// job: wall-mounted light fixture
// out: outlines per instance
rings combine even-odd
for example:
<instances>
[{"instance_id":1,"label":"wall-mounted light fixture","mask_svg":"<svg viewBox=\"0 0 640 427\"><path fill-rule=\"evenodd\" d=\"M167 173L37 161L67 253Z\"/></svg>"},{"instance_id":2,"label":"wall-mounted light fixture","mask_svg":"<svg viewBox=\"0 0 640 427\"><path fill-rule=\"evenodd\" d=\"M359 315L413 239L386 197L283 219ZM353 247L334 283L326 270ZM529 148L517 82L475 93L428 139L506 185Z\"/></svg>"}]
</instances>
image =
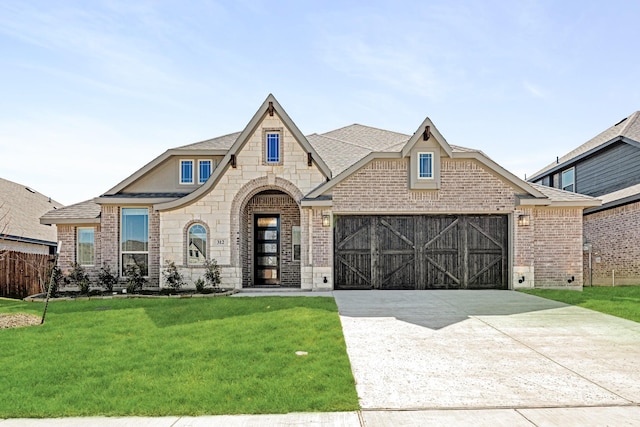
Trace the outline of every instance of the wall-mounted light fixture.
<instances>
[{"instance_id":1,"label":"wall-mounted light fixture","mask_svg":"<svg viewBox=\"0 0 640 427\"><path fill-rule=\"evenodd\" d=\"M323 213L322 216L322 226L325 227L330 227L331 223L331 218L330 214L327 214Z\"/></svg>"},{"instance_id":2,"label":"wall-mounted light fixture","mask_svg":"<svg viewBox=\"0 0 640 427\"><path fill-rule=\"evenodd\" d=\"M518 280L519 283L523 283L525 280L525 276L523 276L525 275L521 276Z\"/></svg>"},{"instance_id":3,"label":"wall-mounted light fixture","mask_svg":"<svg viewBox=\"0 0 640 427\"><path fill-rule=\"evenodd\" d=\"M524 214L520 214L518 217L518 225L521 226L529 226L530 224L530 215Z\"/></svg>"},{"instance_id":4,"label":"wall-mounted light fixture","mask_svg":"<svg viewBox=\"0 0 640 427\"><path fill-rule=\"evenodd\" d=\"M572 283L575 279L574 275L573 277L572 275L568 280L567 282L570 283Z\"/></svg>"}]
</instances>

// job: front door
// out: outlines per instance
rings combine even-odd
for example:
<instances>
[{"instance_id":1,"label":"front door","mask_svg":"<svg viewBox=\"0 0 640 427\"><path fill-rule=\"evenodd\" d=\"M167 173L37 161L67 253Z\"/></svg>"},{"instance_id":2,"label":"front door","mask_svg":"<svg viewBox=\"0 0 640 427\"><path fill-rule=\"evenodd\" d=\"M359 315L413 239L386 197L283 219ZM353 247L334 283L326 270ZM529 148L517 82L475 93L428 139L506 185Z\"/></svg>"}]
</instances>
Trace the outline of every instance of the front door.
<instances>
[{"instance_id":1,"label":"front door","mask_svg":"<svg viewBox=\"0 0 640 427\"><path fill-rule=\"evenodd\" d=\"M256 214L254 218L254 285L258 286L263 285L280 285L280 215L274 214Z\"/></svg>"}]
</instances>

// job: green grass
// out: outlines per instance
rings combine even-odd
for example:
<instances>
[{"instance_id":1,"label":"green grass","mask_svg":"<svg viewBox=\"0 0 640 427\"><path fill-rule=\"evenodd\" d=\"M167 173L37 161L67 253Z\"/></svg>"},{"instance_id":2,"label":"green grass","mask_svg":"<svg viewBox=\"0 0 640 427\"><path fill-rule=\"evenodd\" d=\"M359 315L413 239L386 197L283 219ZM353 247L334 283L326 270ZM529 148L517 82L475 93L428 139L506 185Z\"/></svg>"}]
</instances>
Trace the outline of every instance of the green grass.
<instances>
[{"instance_id":1,"label":"green grass","mask_svg":"<svg viewBox=\"0 0 640 427\"><path fill-rule=\"evenodd\" d=\"M40 326L0 330L0 418L14 417L113 416L134 415L147 416L257 413L279 413L313 411L346 411L358 409L358 401L336 306L333 299L320 297L258 297L252 298L162 299L126 299L56 302L50 303L45 324ZM42 314L42 304L0 299L0 313L16 312ZM297 350L308 351L308 356L295 356Z\"/></svg>"},{"instance_id":2,"label":"green grass","mask_svg":"<svg viewBox=\"0 0 640 427\"><path fill-rule=\"evenodd\" d=\"M584 287L582 292L567 290L547 290L543 289L533 290L522 290L526 293L582 307L623 318L635 321L640 323L640 286L622 286L618 287Z\"/></svg>"}]
</instances>

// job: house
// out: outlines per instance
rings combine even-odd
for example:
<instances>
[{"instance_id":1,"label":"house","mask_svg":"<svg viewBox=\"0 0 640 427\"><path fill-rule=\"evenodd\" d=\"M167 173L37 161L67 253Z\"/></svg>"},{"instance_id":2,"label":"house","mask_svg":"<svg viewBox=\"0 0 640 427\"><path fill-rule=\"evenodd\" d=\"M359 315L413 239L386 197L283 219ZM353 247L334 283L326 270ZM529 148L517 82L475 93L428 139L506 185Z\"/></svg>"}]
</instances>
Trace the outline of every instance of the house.
<instances>
[{"instance_id":1,"label":"house","mask_svg":"<svg viewBox=\"0 0 640 427\"><path fill-rule=\"evenodd\" d=\"M602 200L602 205L585 209L583 218L586 284L601 285L626 284L640 284L640 245L638 241L640 234L640 112L635 112L531 176L528 180L538 184L596 197Z\"/></svg>"},{"instance_id":2,"label":"house","mask_svg":"<svg viewBox=\"0 0 640 427\"><path fill-rule=\"evenodd\" d=\"M51 210L61 208L61 204L25 185L0 178L0 296L23 297L40 291L50 256L55 253L57 233L55 226L40 224L39 217Z\"/></svg>"},{"instance_id":3,"label":"house","mask_svg":"<svg viewBox=\"0 0 640 427\"><path fill-rule=\"evenodd\" d=\"M60 261L64 270L77 260L95 275L99 266L108 265L117 272L130 263L138 264L153 286L163 286L161 272L166 261L173 261L190 285L204 274L204 259L215 258L221 267L222 285L235 288L275 286L317 290L340 289L509 288L538 286L580 288L582 284L582 210L600 205L597 199L525 182L499 166L480 151L449 144L428 117L409 135L355 124L321 134L304 135L274 97L269 95L242 131L168 150L97 198L45 214L40 221L57 225L63 248ZM87 258L77 249L80 238L93 245L92 257Z\"/></svg>"}]
</instances>

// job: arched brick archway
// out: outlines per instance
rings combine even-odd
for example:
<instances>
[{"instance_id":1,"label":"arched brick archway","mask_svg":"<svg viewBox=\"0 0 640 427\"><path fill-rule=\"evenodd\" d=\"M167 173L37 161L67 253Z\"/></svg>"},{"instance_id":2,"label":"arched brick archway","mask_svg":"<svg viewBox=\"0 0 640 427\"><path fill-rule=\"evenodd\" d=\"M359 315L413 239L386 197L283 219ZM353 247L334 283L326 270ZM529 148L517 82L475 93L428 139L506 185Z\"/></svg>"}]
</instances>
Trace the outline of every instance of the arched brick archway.
<instances>
[{"instance_id":1,"label":"arched brick archway","mask_svg":"<svg viewBox=\"0 0 640 427\"><path fill-rule=\"evenodd\" d=\"M303 250L300 259L294 262L291 241L291 231L292 225L301 226L302 248L307 240L306 232L308 221L306 216L302 214L300 204L303 194L296 186L289 181L278 177L268 176L252 180L243 186L234 198L231 208L230 228L231 256L231 265L238 268L242 273L243 288L252 284L252 265L253 261L252 234L252 219L254 213L280 213L283 223L283 246L282 250L283 276L285 286L300 286L300 275L301 267L307 261Z\"/></svg>"}]
</instances>

